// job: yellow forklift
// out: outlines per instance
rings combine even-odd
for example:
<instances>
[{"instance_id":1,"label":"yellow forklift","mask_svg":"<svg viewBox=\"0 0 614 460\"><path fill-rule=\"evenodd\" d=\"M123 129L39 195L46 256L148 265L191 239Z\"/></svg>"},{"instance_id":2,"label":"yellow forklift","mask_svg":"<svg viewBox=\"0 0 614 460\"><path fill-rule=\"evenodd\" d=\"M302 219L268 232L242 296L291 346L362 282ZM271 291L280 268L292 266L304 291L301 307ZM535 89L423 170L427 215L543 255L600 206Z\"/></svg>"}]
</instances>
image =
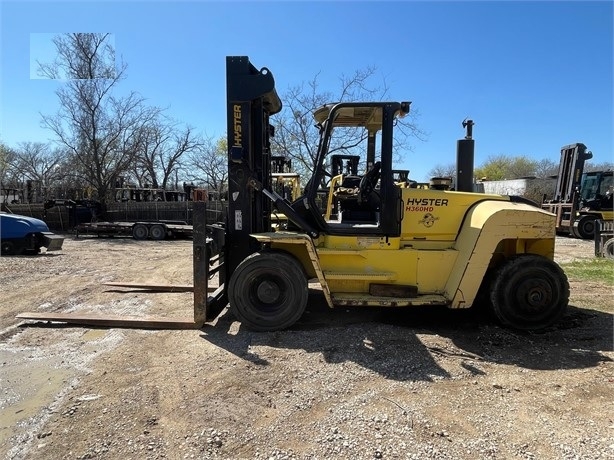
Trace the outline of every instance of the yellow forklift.
<instances>
[{"instance_id":1,"label":"yellow forklift","mask_svg":"<svg viewBox=\"0 0 614 460\"><path fill-rule=\"evenodd\" d=\"M321 107L313 114L321 135L312 175L302 196L292 202L273 191L269 169L271 127L268 118L282 109L270 70L254 68L247 57L227 57L228 146L230 202L226 224L211 229L211 237L220 252L220 283L224 286L208 305L229 303L231 312L249 329L267 331L289 328L301 317L307 304L309 279L318 280L329 307L409 307L417 305L444 305L450 308L469 308L480 298L485 298L502 324L519 329L545 328L559 319L568 305L569 287L566 276L553 260L555 239L555 216L520 197L473 193L473 154L472 121L465 122L466 136L457 143L458 174L455 191L399 187L393 173L393 139L395 124L410 111L410 102L344 102ZM319 185L333 176L327 156L337 131L359 130L368 169L358 178L356 195L339 201L334 220L327 210L328 201L318 199ZM270 216L274 207L289 219L287 231L271 231Z\"/></svg>"},{"instance_id":2,"label":"yellow forklift","mask_svg":"<svg viewBox=\"0 0 614 460\"><path fill-rule=\"evenodd\" d=\"M147 327L202 327L204 322L215 318L226 305L244 327L258 331L273 331L288 328L301 318L308 302L308 281L318 281L329 307L372 307L405 308L434 305L462 309L486 302L503 325L518 329L538 329L550 326L562 316L568 304L569 284L563 270L553 261L555 240L555 215L522 198L472 192L474 144L471 119L465 122L466 136L457 141L457 172L455 192L444 187L416 188L401 186L393 168L393 139L396 123L410 111L410 102L346 102L324 105L313 114L321 134L311 176L300 197L291 200L274 191L270 138L275 134L269 118L283 109L269 68L257 69L246 56L231 56L226 59L229 205L225 222L206 225L206 203L194 202L194 286L194 317L194 322L114 319L87 323ZM333 176L330 147L335 144L334 137L348 130L357 131L367 170L353 175L354 194L338 201L333 218L328 200L321 198L322 186ZM272 211L283 213L288 220L286 231L273 231ZM29 314L21 318L41 319L41 315ZM72 318L71 322L85 322L83 318Z\"/></svg>"}]
</instances>

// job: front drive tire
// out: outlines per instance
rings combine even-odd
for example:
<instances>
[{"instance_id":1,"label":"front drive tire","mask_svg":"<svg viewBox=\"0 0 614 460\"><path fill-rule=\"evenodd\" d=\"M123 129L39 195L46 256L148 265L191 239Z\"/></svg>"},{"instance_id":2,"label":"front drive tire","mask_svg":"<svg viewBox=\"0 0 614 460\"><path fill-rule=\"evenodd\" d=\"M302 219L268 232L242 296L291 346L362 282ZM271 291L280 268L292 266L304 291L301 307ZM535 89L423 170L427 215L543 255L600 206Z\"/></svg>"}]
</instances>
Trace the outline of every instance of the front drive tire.
<instances>
[{"instance_id":1,"label":"front drive tire","mask_svg":"<svg viewBox=\"0 0 614 460\"><path fill-rule=\"evenodd\" d=\"M573 225L577 225L576 232L579 237L583 239L594 239L594 237L596 226L596 217L593 215L584 215Z\"/></svg>"},{"instance_id":2,"label":"front drive tire","mask_svg":"<svg viewBox=\"0 0 614 460\"><path fill-rule=\"evenodd\" d=\"M308 282L302 266L294 257L284 252L272 251L263 251L252 254L241 262L229 279L228 294L230 310L243 325L249 329L256 331L273 331L280 330L290 327L302 316L308 301Z\"/></svg>"},{"instance_id":3,"label":"front drive tire","mask_svg":"<svg viewBox=\"0 0 614 460\"><path fill-rule=\"evenodd\" d=\"M542 256L530 254L526 254L509 259L495 272L491 289L490 298L494 314L504 326L522 330L532 330L543 329L552 325L560 319L567 308L569 296L569 284L566 276L562 269L554 262Z\"/></svg>"}]
</instances>

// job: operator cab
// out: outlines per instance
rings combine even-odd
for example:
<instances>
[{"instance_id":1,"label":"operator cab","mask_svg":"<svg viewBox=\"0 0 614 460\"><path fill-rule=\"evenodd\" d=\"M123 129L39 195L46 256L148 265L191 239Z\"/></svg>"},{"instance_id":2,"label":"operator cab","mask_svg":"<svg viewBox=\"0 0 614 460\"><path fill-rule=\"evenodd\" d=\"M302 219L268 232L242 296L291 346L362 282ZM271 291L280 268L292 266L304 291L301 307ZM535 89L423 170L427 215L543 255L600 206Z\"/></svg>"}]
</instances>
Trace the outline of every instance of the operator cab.
<instances>
[{"instance_id":1,"label":"operator cab","mask_svg":"<svg viewBox=\"0 0 614 460\"><path fill-rule=\"evenodd\" d=\"M320 140L314 166L314 172L305 189L304 195L294 202L292 206L311 226L327 234L369 234L391 236L400 236L401 220L401 189L392 170L393 130L396 120L409 112L410 102L362 102L358 103L341 103L325 105L315 111L314 117L320 130ZM357 174L361 165L363 174Z\"/></svg>"},{"instance_id":2,"label":"operator cab","mask_svg":"<svg viewBox=\"0 0 614 460\"><path fill-rule=\"evenodd\" d=\"M612 171L593 171L584 173L583 172L581 186L580 207L584 207L593 210L611 210L613 206L613 201L614 177Z\"/></svg>"}]
</instances>

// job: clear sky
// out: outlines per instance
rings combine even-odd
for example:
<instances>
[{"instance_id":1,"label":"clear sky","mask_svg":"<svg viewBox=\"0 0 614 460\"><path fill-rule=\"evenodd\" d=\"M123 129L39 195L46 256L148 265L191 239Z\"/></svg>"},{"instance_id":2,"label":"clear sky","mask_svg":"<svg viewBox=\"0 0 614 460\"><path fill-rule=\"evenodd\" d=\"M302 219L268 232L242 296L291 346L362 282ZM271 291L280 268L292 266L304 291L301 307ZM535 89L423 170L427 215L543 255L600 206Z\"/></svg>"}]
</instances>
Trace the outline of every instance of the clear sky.
<instances>
[{"instance_id":1,"label":"clear sky","mask_svg":"<svg viewBox=\"0 0 614 460\"><path fill-rule=\"evenodd\" d=\"M31 77L31 60L48 58L47 34L66 32L113 32L117 50L129 67L122 89L139 91L151 105L168 107L168 114L215 138L225 134L225 55L247 55L256 67L267 67L274 73L278 94L319 74L321 89L335 91L338 77L371 66L377 67L377 77L387 82L390 100L411 100L420 114L416 124L429 135L425 141L414 141L414 149L397 168L411 169L411 178L425 181L433 165L454 163L456 140L465 136L460 122L467 116L475 120L476 165L496 154L521 155L558 162L561 146L580 141L594 152L593 162L614 161L613 85L613 1L542 2L497 1L448 2L302 1L199 1L73 2L0 0L0 140L13 147L23 141L48 141L52 134L40 127L40 113L51 114L57 110L56 82Z\"/></svg>"}]
</instances>

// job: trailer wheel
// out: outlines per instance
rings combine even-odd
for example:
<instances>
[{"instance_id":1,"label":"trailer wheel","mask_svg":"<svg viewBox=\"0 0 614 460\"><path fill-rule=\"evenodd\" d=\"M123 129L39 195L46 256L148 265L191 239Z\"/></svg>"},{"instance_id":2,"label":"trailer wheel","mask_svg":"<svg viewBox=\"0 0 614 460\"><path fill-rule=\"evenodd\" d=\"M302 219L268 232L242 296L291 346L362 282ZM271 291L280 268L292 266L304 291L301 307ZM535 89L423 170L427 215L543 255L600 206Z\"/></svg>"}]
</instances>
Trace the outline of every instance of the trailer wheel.
<instances>
[{"instance_id":1,"label":"trailer wheel","mask_svg":"<svg viewBox=\"0 0 614 460\"><path fill-rule=\"evenodd\" d=\"M577 235L581 238L586 239L593 239L595 231L596 225L596 217L592 215L584 215L573 225L576 226L577 224L576 231Z\"/></svg>"},{"instance_id":2,"label":"trailer wheel","mask_svg":"<svg viewBox=\"0 0 614 460\"><path fill-rule=\"evenodd\" d=\"M134 239L139 240L143 240L147 238L148 234L149 233L146 225L142 224L135 224L132 229L132 234Z\"/></svg>"},{"instance_id":3,"label":"trailer wheel","mask_svg":"<svg viewBox=\"0 0 614 460\"><path fill-rule=\"evenodd\" d=\"M286 253L273 251L264 251L250 255L241 262L230 278L228 288L228 295L231 312L249 329L257 331L272 331L288 328L302 316L308 300L308 287L307 278L300 263L293 257Z\"/></svg>"},{"instance_id":4,"label":"trailer wheel","mask_svg":"<svg viewBox=\"0 0 614 460\"><path fill-rule=\"evenodd\" d=\"M152 225L149 229L149 237L153 240L161 240L165 239L166 235L166 231L164 226L163 225L155 224L157 225Z\"/></svg>"},{"instance_id":5,"label":"trailer wheel","mask_svg":"<svg viewBox=\"0 0 614 460\"><path fill-rule=\"evenodd\" d=\"M490 296L494 313L501 323L514 329L529 330L543 329L553 324L562 317L567 307L569 296L569 284L566 276L562 269L554 262L542 256L527 254L509 259L498 269L494 275Z\"/></svg>"},{"instance_id":6,"label":"trailer wheel","mask_svg":"<svg viewBox=\"0 0 614 460\"><path fill-rule=\"evenodd\" d=\"M13 242L9 241L3 241L0 245L0 250L1 254L6 255L14 255L15 253L15 246Z\"/></svg>"},{"instance_id":7,"label":"trailer wheel","mask_svg":"<svg viewBox=\"0 0 614 460\"><path fill-rule=\"evenodd\" d=\"M603 248L603 253L604 257L612 259L614 259L614 238L610 238L604 243Z\"/></svg>"}]
</instances>

